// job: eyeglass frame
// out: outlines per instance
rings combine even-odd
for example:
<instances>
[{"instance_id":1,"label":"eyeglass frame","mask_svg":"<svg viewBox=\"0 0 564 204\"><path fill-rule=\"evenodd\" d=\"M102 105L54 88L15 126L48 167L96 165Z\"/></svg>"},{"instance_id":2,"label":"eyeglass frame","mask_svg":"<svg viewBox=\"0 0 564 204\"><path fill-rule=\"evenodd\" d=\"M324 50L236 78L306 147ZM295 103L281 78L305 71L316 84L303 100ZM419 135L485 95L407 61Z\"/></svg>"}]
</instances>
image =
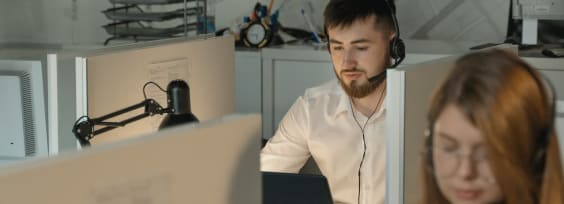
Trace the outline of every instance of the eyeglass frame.
<instances>
[{"instance_id":1,"label":"eyeglass frame","mask_svg":"<svg viewBox=\"0 0 564 204\"><path fill-rule=\"evenodd\" d=\"M428 172L435 177L437 177L435 170L435 163L433 159L434 154L432 149L435 149L433 139L434 134L432 128L427 128L424 133L425 139L425 147L422 153L425 157L425 167ZM486 164L489 169L489 158L487 152L485 152L482 154L477 154L480 156L474 156L477 155L474 150L469 154L462 154L458 152L453 154L456 158L456 165L452 168L451 172L446 175L446 177L453 177L460 167L463 158L470 159L473 163L473 164L477 166ZM496 181L491 179L488 177L483 179L491 183Z\"/></svg>"}]
</instances>

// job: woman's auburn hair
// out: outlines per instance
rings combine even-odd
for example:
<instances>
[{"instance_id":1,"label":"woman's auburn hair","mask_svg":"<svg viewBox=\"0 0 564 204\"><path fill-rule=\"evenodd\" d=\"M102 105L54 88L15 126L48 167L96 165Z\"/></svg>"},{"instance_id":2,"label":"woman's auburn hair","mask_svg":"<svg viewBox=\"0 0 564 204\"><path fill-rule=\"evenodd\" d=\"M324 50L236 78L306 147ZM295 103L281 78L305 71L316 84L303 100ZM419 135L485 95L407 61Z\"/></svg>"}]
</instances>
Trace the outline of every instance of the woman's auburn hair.
<instances>
[{"instance_id":1,"label":"woman's auburn hair","mask_svg":"<svg viewBox=\"0 0 564 204\"><path fill-rule=\"evenodd\" d=\"M551 98L544 87L544 80L539 73L516 55L502 50L495 49L487 51L474 52L459 58L448 76L435 91L431 100L428 118L430 129L447 105L453 105L459 108L474 126L480 130L487 150L489 163L504 198L504 203L511 204L525 203L560 204L564 203L564 185L560 155L553 119L553 106ZM441 192L435 179L432 165L429 159L422 159L423 204L434 204L449 203ZM548 137L545 160L540 165L544 165L544 172L537 172L532 168L535 156L540 149L535 144L544 137ZM430 154L431 150L427 149L425 154Z\"/></svg>"}]
</instances>

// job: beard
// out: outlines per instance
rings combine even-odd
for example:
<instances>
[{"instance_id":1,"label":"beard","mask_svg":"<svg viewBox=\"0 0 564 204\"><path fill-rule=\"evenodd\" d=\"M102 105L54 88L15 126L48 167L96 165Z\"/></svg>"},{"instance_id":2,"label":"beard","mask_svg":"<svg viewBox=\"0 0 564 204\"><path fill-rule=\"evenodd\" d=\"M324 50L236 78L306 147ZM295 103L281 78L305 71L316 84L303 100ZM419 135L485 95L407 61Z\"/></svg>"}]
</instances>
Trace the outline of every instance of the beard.
<instances>
[{"instance_id":1,"label":"beard","mask_svg":"<svg viewBox=\"0 0 564 204\"><path fill-rule=\"evenodd\" d=\"M355 68L346 70L341 70L340 74L335 73L339 81L341 86L344 90L348 96L355 98L363 98L374 92L380 83L371 83L370 81L366 80L359 79L350 81L350 84L346 84L346 82L342 79L341 75L347 72L362 72L366 73L367 72L363 70L356 67Z\"/></svg>"}]
</instances>

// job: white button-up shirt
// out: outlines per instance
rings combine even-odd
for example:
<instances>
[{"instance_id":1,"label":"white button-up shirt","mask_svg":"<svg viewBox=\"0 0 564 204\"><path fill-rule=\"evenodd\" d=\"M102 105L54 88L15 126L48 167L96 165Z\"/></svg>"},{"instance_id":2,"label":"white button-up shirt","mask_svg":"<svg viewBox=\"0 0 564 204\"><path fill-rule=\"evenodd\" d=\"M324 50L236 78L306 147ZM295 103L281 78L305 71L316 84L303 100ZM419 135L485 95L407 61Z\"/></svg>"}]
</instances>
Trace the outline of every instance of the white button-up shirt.
<instances>
[{"instance_id":1,"label":"white button-up shirt","mask_svg":"<svg viewBox=\"0 0 564 204\"><path fill-rule=\"evenodd\" d=\"M323 175L327 177L334 202L356 204L374 204L384 203L385 189L385 108L385 101L381 102L381 107L370 119L358 111L354 111L358 122L362 127L369 120L364 130L364 138L366 145L364 161L360 168L364 149L363 138L363 133L352 115L351 101L336 79L320 86L308 89L303 96L299 97L281 121L278 129L261 152L261 171L269 171L297 173L311 155L314 159Z\"/></svg>"}]
</instances>

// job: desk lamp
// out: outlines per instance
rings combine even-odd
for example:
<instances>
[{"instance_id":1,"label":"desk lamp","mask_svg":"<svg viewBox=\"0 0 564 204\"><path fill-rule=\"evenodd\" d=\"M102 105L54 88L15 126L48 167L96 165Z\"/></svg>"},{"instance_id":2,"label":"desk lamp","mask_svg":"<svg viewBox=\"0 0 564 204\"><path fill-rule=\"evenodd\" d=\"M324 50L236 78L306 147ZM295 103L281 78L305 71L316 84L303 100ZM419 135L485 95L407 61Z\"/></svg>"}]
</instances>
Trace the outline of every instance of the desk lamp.
<instances>
[{"instance_id":1,"label":"desk lamp","mask_svg":"<svg viewBox=\"0 0 564 204\"><path fill-rule=\"evenodd\" d=\"M195 122L199 122L196 116L191 112L189 86L184 80L173 80L168 84L166 92L156 84L152 82L149 82L144 85L143 90L149 84L155 84L158 88L167 93L167 103L168 107L164 108L153 99L148 99L145 95L145 99L141 102L97 118L92 119L87 116L80 117L74 124L72 131L82 147L90 146L90 140L95 136L119 127L122 127L130 123L144 118L149 116L166 114L159 127L159 130L181 124ZM109 119L135 110L144 106L144 112L130 118L117 122L108 122ZM95 126L106 126L100 129L95 129Z\"/></svg>"}]
</instances>

